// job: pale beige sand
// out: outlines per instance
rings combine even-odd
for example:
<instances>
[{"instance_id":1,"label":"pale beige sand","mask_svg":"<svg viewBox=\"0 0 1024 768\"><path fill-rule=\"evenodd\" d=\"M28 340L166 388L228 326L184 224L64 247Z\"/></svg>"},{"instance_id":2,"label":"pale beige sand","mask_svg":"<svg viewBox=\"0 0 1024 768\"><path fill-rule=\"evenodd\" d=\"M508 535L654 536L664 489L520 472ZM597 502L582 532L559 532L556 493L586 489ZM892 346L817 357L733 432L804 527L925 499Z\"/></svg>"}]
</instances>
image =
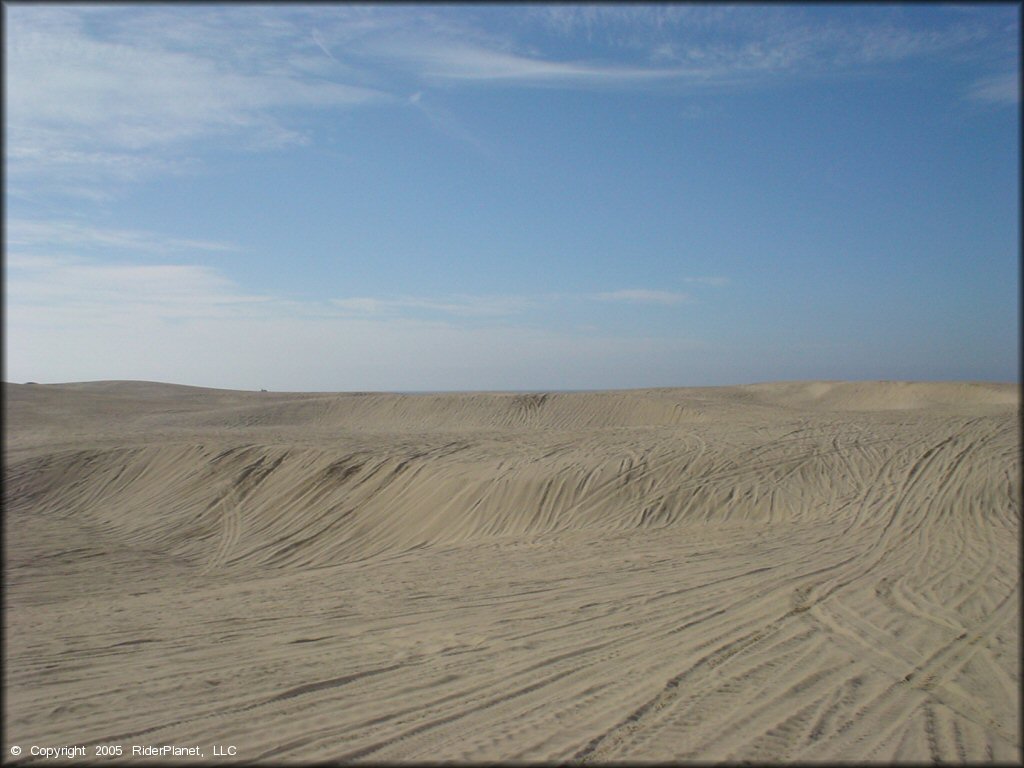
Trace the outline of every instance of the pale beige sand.
<instances>
[{"instance_id":1,"label":"pale beige sand","mask_svg":"<svg viewBox=\"0 0 1024 768\"><path fill-rule=\"evenodd\" d=\"M1020 761L1019 718L1019 532L1021 491L1017 388L1013 385L825 382L596 393L396 395L232 392L136 382L7 386L5 409L6 737L9 745L163 745L236 745L236 760L542 761Z\"/></svg>"}]
</instances>

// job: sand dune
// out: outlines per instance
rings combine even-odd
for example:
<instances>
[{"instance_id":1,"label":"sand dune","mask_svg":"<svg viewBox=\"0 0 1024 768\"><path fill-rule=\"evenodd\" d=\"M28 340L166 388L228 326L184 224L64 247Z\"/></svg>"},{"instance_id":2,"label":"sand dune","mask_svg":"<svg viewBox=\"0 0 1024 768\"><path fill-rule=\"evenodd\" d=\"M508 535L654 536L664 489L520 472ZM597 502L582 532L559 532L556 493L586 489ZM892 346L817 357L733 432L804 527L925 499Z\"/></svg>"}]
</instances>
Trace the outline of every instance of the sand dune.
<instances>
[{"instance_id":1,"label":"sand dune","mask_svg":"<svg viewBox=\"0 0 1024 768\"><path fill-rule=\"evenodd\" d=\"M233 745L244 762L373 761L1020 761L1019 644L1021 470L1018 387L988 383L784 382L737 387L566 393L353 394L240 392L141 382L94 382L56 385L5 385L6 720L8 745L162 745Z\"/></svg>"}]
</instances>

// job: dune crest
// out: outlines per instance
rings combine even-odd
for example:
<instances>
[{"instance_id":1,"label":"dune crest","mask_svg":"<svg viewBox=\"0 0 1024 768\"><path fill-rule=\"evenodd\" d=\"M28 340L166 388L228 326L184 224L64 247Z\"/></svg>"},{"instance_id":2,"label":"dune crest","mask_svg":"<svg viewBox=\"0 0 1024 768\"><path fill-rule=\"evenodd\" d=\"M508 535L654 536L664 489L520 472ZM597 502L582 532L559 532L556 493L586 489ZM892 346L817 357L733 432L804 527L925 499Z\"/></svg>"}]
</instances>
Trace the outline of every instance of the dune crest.
<instances>
[{"instance_id":1,"label":"dune crest","mask_svg":"<svg viewBox=\"0 0 1024 768\"><path fill-rule=\"evenodd\" d=\"M945 407L955 409L973 406L1019 406L1020 390L1016 385L979 382L918 382L881 381L877 382L795 382L749 385L743 388L755 394L766 402L793 407L812 407L844 411L902 410Z\"/></svg>"}]
</instances>

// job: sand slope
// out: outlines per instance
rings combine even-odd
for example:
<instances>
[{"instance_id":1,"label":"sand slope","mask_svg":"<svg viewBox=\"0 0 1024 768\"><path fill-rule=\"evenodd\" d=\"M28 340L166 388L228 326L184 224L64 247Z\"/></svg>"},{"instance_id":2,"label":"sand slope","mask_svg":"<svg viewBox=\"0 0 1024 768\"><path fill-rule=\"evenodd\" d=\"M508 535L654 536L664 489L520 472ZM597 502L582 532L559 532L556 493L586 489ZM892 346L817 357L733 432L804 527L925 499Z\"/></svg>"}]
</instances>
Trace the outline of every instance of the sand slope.
<instances>
[{"instance_id":1,"label":"sand slope","mask_svg":"<svg viewBox=\"0 0 1024 768\"><path fill-rule=\"evenodd\" d=\"M141 382L5 386L6 723L9 744L235 744L241 761L368 760L743 760L1018 761L1020 442L1016 386L978 383L788 382L739 387L584 393L479 393L424 395L235 392Z\"/></svg>"}]
</instances>

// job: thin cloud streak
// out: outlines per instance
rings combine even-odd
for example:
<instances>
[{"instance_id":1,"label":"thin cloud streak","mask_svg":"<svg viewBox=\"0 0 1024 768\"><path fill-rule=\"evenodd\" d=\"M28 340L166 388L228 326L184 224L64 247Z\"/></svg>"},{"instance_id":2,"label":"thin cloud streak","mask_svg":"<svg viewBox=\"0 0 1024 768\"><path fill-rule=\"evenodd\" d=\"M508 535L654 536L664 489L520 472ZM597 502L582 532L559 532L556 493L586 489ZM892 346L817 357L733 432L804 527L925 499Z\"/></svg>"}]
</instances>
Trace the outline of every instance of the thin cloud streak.
<instances>
[{"instance_id":1,"label":"thin cloud streak","mask_svg":"<svg viewBox=\"0 0 1024 768\"><path fill-rule=\"evenodd\" d=\"M515 314L547 305L579 301L620 302L653 305L677 305L693 302L693 297L688 293L635 288L607 292L587 293L550 293L533 297L519 296L461 296L444 299L417 297L384 298L378 297L353 297L332 299L330 304L344 311L357 314L376 315L396 314L408 310L425 310L445 314L461 316L498 316ZM683 278L687 281L718 286L725 285L728 281L724 278Z\"/></svg>"},{"instance_id":2,"label":"thin cloud streak","mask_svg":"<svg viewBox=\"0 0 1024 768\"><path fill-rule=\"evenodd\" d=\"M47 326L62 318L65 322L84 326L134 320L160 321L201 317L223 317L235 314L237 306L270 302L269 297L242 294L234 283L211 267L188 264L124 264L102 263L77 257L35 255L16 252L9 257L6 291L9 310L34 312Z\"/></svg>"},{"instance_id":3,"label":"thin cloud streak","mask_svg":"<svg viewBox=\"0 0 1024 768\"><path fill-rule=\"evenodd\" d=\"M148 231L107 228L67 221L12 219L7 222L7 243L9 247L32 248L42 247L53 248L115 249L141 253L156 254L191 251L226 252L239 250L237 245L225 242L172 238Z\"/></svg>"},{"instance_id":4,"label":"thin cloud streak","mask_svg":"<svg viewBox=\"0 0 1024 768\"><path fill-rule=\"evenodd\" d=\"M718 276L710 276L708 277L690 277L684 278L684 281L688 283L696 283L719 287L727 285L730 283L729 278Z\"/></svg>"},{"instance_id":5,"label":"thin cloud streak","mask_svg":"<svg viewBox=\"0 0 1024 768\"><path fill-rule=\"evenodd\" d=\"M330 300L331 304L346 312L377 315L400 312L406 310L421 310L457 316L500 316L518 313L534 305L534 301L518 296L467 297L463 296L445 300L415 297L385 298L357 297Z\"/></svg>"},{"instance_id":6,"label":"thin cloud streak","mask_svg":"<svg viewBox=\"0 0 1024 768\"><path fill-rule=\"evenodd\" d=\"M434 103L433 98L424 98L423 91L418 91L409 98L408 103L422 114L434 129L443 135L460 142L467 144L483 155L493 158L493 154L483 141L466 127L452 112Z\"/></svg>"},{"instance_id":7,"label":"thin cloud streak","mask_svg":"<svg viewBox=\"0 0 1024 768\"><path fill-rule=\"evenodd\" d=\"M715 71L695 67L647 68L629 66L601 65L585 62L563 62L524 56L500 51L462 45L440 45L412 41L405 43L380 46L373 52L410 67L418 76L429 81L439 81L519 84L618 85L647 81L679 79L698 81L711 77Z\"/></svg>"},{"instance_id":8,"label":"thin cloud streak","mask_svg":"<svg viewBox=\"0 0 1024 768\"><path fill-rule=\"evenodd\" d=\"M603 301L618 301L636 303L670 305L685 303L692 300L690 294L657 290L639 289L627 289L623 290L595 294L594 298Z\"/></svg>"},{"instance_id":9,"label":"thin cloud streak","mask_svg":"<svg viewBox=\"0 0 1024 768\"><path fill-rule=\"evenodd\" d=\"M997 104L1012 105L1019 104L1021 96L1021 79L1019 71L984 78L974 83L968 93L968 98L979 101Z\"/></svg>"}]
</instances>

